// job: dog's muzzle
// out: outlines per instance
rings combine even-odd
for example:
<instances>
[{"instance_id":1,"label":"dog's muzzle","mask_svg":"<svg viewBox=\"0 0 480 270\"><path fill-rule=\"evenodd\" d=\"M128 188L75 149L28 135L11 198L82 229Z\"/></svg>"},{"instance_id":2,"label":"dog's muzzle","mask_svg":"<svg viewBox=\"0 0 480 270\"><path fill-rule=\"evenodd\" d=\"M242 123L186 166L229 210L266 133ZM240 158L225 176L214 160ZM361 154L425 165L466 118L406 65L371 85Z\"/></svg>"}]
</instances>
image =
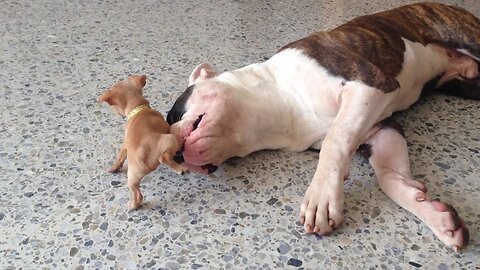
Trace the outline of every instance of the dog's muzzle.
<instances>
[{"instance_id":1,"label":"dog's muzzle","mask_svg":"<svg viewBox=\"0 0 480 270\"><path fill-rule=\"evenodd\" d=\"M208 174L215 172L218 168L219 167L211 164L207 164L205 165L199 166L204 170L206 170ZM184 162L185 162L182 151L179 151L174 155L173 160L176 162L180 164Z\"/></svg>"}]
</instances>

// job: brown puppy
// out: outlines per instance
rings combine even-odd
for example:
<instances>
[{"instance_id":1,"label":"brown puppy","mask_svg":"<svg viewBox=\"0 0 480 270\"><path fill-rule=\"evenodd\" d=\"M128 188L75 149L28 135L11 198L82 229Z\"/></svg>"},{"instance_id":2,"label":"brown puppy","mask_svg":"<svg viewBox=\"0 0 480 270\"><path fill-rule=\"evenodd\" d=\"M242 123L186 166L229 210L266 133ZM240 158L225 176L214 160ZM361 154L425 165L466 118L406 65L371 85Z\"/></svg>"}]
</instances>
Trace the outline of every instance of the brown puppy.
<instances>
[{"instance_id":1,"label":"brown puppy","mask_svg":"<svg viewBox=\"0 0 480 270\"><path fill-rule=\"evenodd\" d=\"M125 139L115 162L109 170L109 172L118 172L122 167L125 159L128 159L128 186L132 194L132 198L129 202L129 208L136 209L140 207L143 200L143 196L139 188L141 179L146 175L156 169L160 163L165 163L178 173L181 174L187 171L186 168L176 163L172 158L175 153L179 150L179 145L174 135L168 134L170 126L168 124L160 113L150 108L149 103L143 96L142 92L146 82L146 75L134 75L127 79L116 83L107 91L100 96L98 102L107 102L114 110L127 118L125 129Z\"/></svg>"}]
</instances>

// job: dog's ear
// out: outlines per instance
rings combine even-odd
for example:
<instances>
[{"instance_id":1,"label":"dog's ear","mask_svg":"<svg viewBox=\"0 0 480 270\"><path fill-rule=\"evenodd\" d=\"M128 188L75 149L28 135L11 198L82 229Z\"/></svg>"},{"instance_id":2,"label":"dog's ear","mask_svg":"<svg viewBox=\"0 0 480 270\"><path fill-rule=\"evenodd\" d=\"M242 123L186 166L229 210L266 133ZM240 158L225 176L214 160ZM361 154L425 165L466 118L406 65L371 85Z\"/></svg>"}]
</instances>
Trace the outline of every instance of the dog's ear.
<instances>
[{"instance_id":1,"label":"dog's ear","mask_svg":"<svg viewBox=\"0 0 480 270\"><path fill-rule=\"evenodd\" d=\"M195 68L191 74L189 78L189 86L190 86L200 81L210 78L215 77L217 74L212 66L207 63L202 63Z\"/></svg>"},{"instance_id":2,"label":"dog's ear","mask_svg":"<svg viewBox=\"0 0 480 270\"><path fill-rule=\"evenodd\" d=\"M143 89L146 84L147 75L135 75L131 77L131 79L134 83L135 85L141 89Z\"/></svg>"},{"instance_id":3,"label":"dog's ear","mask_svg":"<svg viewBox=\"0 0 480 270\"><path fill-rule=\"evenodd\" d=\"M111 106L116 105L119 103L119 100L115 94L110 90L108 91L107 91L100 96L97 103L106 102Z\"/></svg>"}]
</instances>

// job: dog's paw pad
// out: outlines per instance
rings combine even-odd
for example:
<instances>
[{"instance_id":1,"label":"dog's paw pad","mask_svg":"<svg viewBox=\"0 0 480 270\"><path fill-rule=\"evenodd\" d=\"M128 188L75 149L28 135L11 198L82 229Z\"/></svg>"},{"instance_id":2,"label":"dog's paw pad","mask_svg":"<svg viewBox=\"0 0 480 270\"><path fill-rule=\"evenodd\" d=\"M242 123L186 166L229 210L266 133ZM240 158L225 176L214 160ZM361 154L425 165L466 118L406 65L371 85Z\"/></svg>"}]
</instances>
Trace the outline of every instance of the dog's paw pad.
<instances>
[{"instance_id":1,"label":"dog's paw pad","mask_svg":"<svg viewBox=\"0 0 480 270\"><path fill-rule=\"evenodd\" d=\"M432 210L428 211L424 218L426 223L432 230L437 237L448 246L452 247L456 251L467 245L470 239L470 234L463 220L460 218L458 213L455 208L450 205L436 199L426 203L431 204Z\"/></svg>"}]
</instances>

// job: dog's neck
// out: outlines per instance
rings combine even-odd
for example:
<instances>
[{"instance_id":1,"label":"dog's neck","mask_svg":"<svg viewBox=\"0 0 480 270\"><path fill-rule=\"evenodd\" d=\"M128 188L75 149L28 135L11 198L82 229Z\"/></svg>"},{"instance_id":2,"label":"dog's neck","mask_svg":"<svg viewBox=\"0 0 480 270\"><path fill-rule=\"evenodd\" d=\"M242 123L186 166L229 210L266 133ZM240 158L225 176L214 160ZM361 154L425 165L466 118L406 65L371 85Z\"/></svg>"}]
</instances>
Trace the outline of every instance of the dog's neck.
<instances>
[{"instance_id":1,"label":"dog's neck","mask_svg":"<svg viewBox=\"0 0 480 270\"><path fill-rule=\"evenodd\" d=\"M130 111L127 115L127 121L131 119L137 115L138 113L147 109L150 109L150 107L148 103L144 104L142 104L135 107L131 110Z\"/></svg>"}]
</instances>

